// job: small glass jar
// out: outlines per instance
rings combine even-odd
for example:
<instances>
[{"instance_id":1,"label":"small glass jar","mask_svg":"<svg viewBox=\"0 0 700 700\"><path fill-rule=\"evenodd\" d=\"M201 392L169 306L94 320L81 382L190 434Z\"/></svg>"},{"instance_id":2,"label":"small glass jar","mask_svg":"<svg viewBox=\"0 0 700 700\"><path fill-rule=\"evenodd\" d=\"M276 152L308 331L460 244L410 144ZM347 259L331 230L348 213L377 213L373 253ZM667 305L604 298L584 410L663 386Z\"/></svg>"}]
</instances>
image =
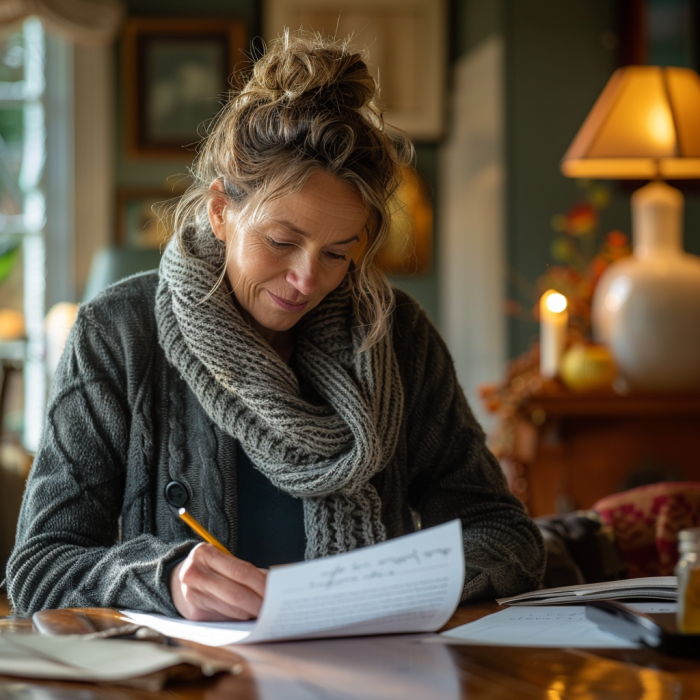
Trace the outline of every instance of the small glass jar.
<instances>
[{"instance_id":1,"label":"small glass jar","mask_svg":"<svg viewBox=\"0 0 700 700\"><path fill-rule=\"evenodd\" d=\"M678 535L678 542L680 557L675 572L678 578L678 609L677 618L678 628L682 633L700 634L700 528L691 528L680 531Z\"/></svg>"}]
</instances>

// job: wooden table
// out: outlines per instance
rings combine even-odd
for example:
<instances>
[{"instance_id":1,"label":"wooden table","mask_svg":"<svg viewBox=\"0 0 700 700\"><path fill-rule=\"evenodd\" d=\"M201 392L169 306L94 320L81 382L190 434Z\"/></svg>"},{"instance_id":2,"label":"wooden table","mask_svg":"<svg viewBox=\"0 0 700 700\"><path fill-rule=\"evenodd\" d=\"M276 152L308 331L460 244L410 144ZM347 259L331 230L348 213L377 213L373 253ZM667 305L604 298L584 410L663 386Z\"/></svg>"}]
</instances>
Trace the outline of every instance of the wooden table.
<instances>
[{"instance_id":1,"label":"wooden table","mask_svg":"<svg viewBox=\"0 0 700 700\"><path fill-rule=\"evenodd\" d=\"M550 700L606 698L617 700L697 700L700 696L700 662L674 659L643 650L594 651L417 644L408 636L331 640L259 645L237 652L220 649L243 667L238 675L221 675L200 683L167 685L165 691L151 692L107 686L0 678L0 697L20 700L147 700L338 700L350 698L396 700L478 700L535 699ZM477 619L500 609L496 603L480 603L459 608L445 629ZM29 631L32 625L28 620L0 619L0 631Z\"/></svg>"}]
</instances>

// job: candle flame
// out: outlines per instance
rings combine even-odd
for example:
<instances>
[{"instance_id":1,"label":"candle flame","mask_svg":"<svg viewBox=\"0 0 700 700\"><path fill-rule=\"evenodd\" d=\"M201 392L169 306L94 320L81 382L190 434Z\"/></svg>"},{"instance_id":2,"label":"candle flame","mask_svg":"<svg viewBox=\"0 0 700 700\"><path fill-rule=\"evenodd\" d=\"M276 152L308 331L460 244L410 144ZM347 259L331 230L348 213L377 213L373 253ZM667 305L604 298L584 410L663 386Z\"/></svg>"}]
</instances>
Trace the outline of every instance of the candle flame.
<instances>
[{"instance_id":1,"label":"candle flame","mask_svg":"<svg viewBox=\"0 0 700 700\"><path fill-rule=\"evenodd\" d=\"M554 313L560 313L564 311L567 307L567 299L562 294L555 292L550 292L546 298L546 305L549 310Z\"/></svg>"}]
</instances>

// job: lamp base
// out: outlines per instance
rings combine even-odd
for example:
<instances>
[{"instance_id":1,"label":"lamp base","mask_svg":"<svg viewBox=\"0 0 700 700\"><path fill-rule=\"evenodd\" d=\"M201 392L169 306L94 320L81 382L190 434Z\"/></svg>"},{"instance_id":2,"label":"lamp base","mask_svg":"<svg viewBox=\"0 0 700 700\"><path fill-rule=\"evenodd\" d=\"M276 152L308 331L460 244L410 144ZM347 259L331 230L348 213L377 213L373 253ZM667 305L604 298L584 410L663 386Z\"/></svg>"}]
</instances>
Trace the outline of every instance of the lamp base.
<instances>
[{"instance_id":1,"label":"lamp base","mask_svg":"<svg viewBox=\"0 0 700 700\"><path fill-rule=\"evenodd\" d=\"M671 391L687 391L700 389L700 259L682 251L683 194L663 182L653 182L634 193L632 199L634 255L611 266L599 281L593 300L592 319L595 338L609 347L617 364L619 372L632 389Z\"/></svg>"}]
</instances>

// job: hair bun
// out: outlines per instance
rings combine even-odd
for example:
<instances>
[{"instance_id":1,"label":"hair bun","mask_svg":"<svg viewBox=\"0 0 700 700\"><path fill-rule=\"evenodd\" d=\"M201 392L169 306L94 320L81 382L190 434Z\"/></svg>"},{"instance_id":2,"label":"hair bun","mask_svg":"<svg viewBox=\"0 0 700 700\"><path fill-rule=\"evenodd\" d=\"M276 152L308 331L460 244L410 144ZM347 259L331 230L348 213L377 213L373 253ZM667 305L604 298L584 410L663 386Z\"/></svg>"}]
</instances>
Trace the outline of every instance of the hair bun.
<instances>
[{"instance_id":1,"label":"hair bun","mask_svg":"<svg viewBox=\"0 0 700 700\"><path fill-rule=\"evenodd\" d=\"M251 81L246 88L250 90L256 83L258 95L263 98L262 93L266 93L270 102L281 101L291 107L311 105L336 111L359 110L369 105L375 97L377 86L360 54L350 50L345 42L330 43L318 35L291 35L287 29L282 37L273 43L268 51L255 65Z\"/></svg>"}]
</instances>

